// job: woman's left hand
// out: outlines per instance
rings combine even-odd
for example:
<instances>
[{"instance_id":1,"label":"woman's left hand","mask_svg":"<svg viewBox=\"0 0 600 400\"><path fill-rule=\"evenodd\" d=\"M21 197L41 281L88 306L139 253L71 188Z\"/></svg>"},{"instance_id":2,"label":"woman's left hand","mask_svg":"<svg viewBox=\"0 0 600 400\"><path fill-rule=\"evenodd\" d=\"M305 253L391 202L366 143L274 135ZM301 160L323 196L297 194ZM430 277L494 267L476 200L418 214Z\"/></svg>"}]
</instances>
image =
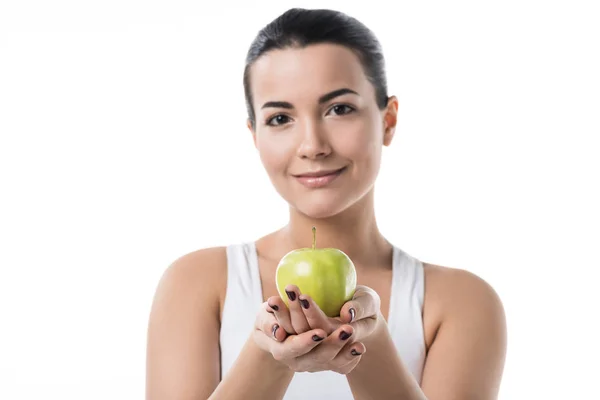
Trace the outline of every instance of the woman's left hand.
<instances>
[{"instance_id":1,"label":"woman's left hand","mask_svg":"<svg viewBox=\"0 0 600 400\"><path fill-rule=\"evenodd\" d=\"M357 286L353 298L342 306L339 317L329 318L308 295L302 294L296 285L288 285L285 289L288 295L289 308L279 296L273 296L266 300L281 326L288 334L299 334L314 329L322 329L330 334L343 325L349 325L353 328L352 341L359 341L367 337L375 330L381 317L380 310L380 297L373 289L362 285Z\"/></svg>"}]
</instances>

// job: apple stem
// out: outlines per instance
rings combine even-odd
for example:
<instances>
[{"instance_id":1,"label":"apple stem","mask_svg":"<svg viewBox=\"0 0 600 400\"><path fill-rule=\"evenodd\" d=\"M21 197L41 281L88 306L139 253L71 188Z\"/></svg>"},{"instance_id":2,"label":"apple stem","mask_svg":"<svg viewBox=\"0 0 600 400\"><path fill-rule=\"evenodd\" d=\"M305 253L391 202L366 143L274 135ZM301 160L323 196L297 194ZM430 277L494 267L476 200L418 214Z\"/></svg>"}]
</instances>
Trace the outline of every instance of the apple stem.
<instances>
[{"instance_id":1,"label":"apple stem","mask_svg":"<svg viewBox=\"0 0 600 400\"><path fill-rule=\"evenodd\" d=\"M313 250L316 249L316 227L313 226L312 228L313 236L313 243L312 248Z\"/></svg>"}]
</instances>

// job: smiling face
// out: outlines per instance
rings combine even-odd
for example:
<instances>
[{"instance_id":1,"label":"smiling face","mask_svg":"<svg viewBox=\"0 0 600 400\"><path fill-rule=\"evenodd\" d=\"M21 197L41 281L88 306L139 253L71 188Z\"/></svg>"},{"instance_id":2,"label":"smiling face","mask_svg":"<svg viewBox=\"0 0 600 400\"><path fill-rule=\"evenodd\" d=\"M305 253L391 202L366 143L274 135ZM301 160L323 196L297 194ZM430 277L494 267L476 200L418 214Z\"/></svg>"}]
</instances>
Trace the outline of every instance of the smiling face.
<instances>
[{"instance_id":1,"label":"smiling face","mask_svg":"<svg viewBox=\"0 0 600 400\"><path fill-rule=\"evenodd\" d=\"M255 113L255 128L249 123L260 158L271 181L277 191L292 207L313 218L324 218L340 213L365 196L372 188L379 171L382 146L390 144L396 122L397 103L394 97L383 111L377 107L374 87L367 78L358 57L350 49L332 44L318 44L300 48L289 48L271 51L263 55L251 66L250 85Z\"/></svg>"}]
</instances>

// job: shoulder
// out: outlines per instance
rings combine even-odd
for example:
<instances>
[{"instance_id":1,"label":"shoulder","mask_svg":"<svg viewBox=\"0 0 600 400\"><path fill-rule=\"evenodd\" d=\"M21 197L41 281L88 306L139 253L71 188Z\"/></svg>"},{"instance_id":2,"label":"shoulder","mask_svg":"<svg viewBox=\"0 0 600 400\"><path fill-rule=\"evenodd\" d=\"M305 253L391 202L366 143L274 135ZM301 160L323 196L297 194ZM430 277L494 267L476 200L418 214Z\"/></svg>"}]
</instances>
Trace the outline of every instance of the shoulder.
<instances>
[{"instance_id":1,"label":"shoulder","mask_svg":"<svg viewBox=\"0 0 600 400\"><path fill-rule=\"evenodd\" d=\"M188 284L201 282L208 283L219 279L220 275L226 274L227 254L227 247L223 246L199 249L185 254L175 259L166 269L161 280L174 281Z\"/></svg>"},{"instance_id":2,"label":"shoulder","mask_svg":"<svg viewBox=\"0 0 600 400\"><path fill-rule=\"evenodd\" d=\"M220 296L226 286L227 274L227 247L219 246L199 249L182 255L175 259L171 264L167 266L159 281L155 295L157 299L166 296L174 300L178 299L189 304L193 304L200 300L209 303L204 305L209 307L214 311L219 310Z\"/></svg>"},{"instance_id":3,"label":"shoulder","mask_svg":"<svg viewBox=\"0 0 600 400\"><path fill-rule=\"evenodd\" d=\"M488 281L472 272L463 269L424 263L425 289L425 296L426 300L425 310L430 315L431 325L435 325L431 339L442 325L450 321L460 321L464 323L483 324L489 328L503 332L505 323L505 312L502 300L497 292Z\"/></svg>"},{"instance_id":4,"label":"shoulder","mask_svg":"<svg viewBox=\"0 0 600 400\"><path fill-rule=\"evenodd\" d=\"M441 328L444 324L447 326L453 323L462 324L479 324L481 329L495 330L499 335L504 335L506 321L503 303L496 290L486 280L472 272L463 269L427 263L423 263L425 286L425 299L423 307L423 313L426 345L427 349L431 347Z\"/></svg>"},{"instance_id":5,"label":"shoulder","mask_svg":"<svg viewBox=\"0 0 600 400\"><path fill-rule=\"evenodd\" d=\"M151 396L166 396L170 398L206 398L214 389L218 383L219 347L219 289L224 285L226 254L226 248L218 247L198 250L181 256L168 265L158 283L153 300L148 321L147 333L146 390Z\"/></svg>"},{"instance_id":6,"label":"shoulder","mask_svg":"<svg viewBox=\"0 0 600 400\"><path fill-rule=\"evenodd\" d=\"M505 361L507 336L505 312L501 298L491 284L479 276L466 270L430 264L424 264L426 287L425 292L426 302L423 314L429 313L430 334L428 338L425 385L430 393L436 393L441 382L446 382L458 393L465 393L469 391L488 394L480 398L493 398L500 382ZM448 372L447 365L457 366L452 373Z\"/></svg>"},{"instance_id":7,"label":"shoulder","mask_svg":"<svg viewBox=\"0 0 600 400\"><path fill-rule=\"evenodd\" d=\"M475 310L481 310L487 312L493 311L497 317L503 317L503 304L499 295L492 285L481 277L472 272L463 269L424 263L424 269L426 293L429 297L436 305L443 318L450 318L458 314L463 314L471 312Z\"/></svg>"},{"instance_id":8,"label":"shoulder","mask_svg":"<svg viewBox=\"0 0 600 400\"><path fill-rule=\"evenodd\" d=\"M227 258L227 247L222 246L199 249L182 255L174 260L166 269L165 274L180 275L192 275L209 272L216 272L215 269L222 267L226 264Z\"/></svg>"}]
</instances>

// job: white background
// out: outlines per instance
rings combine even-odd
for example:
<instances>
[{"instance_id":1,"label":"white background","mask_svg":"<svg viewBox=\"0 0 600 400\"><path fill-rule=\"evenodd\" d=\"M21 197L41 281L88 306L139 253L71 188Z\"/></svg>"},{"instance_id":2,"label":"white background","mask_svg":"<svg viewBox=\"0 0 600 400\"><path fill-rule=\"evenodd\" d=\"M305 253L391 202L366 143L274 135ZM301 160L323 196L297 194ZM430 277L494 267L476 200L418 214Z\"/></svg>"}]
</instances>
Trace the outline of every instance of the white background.
<instances>
[{"instance_id":1,"label":"white background","mask_svg":"<svg viewBox=\"0 0 600 400\"><path fill-rule=\"evenodd\" d=\"M154 289L163 271L175 258L198 248L254 239L286 223L287 207L270 186L245 126L242 72L245 53L256 31L290 6L337 8L361 19L376 32L386 51L390 92L400 98L399 127L392 147L386 148L376 196L380 227L395 244L424 261L471 270L490 282L503 299L508 319L509 347L500 399L549 399L600 398L597 382L599 347L597 271L600 236L599 152L600 116L600 16L593 1L476 1L396 2L394 6L381 2L279 1L203 6L199 2L143 1L1 1L0 11L0 399L143 399L146 324Z\"/></svg>"}]
</instances>

